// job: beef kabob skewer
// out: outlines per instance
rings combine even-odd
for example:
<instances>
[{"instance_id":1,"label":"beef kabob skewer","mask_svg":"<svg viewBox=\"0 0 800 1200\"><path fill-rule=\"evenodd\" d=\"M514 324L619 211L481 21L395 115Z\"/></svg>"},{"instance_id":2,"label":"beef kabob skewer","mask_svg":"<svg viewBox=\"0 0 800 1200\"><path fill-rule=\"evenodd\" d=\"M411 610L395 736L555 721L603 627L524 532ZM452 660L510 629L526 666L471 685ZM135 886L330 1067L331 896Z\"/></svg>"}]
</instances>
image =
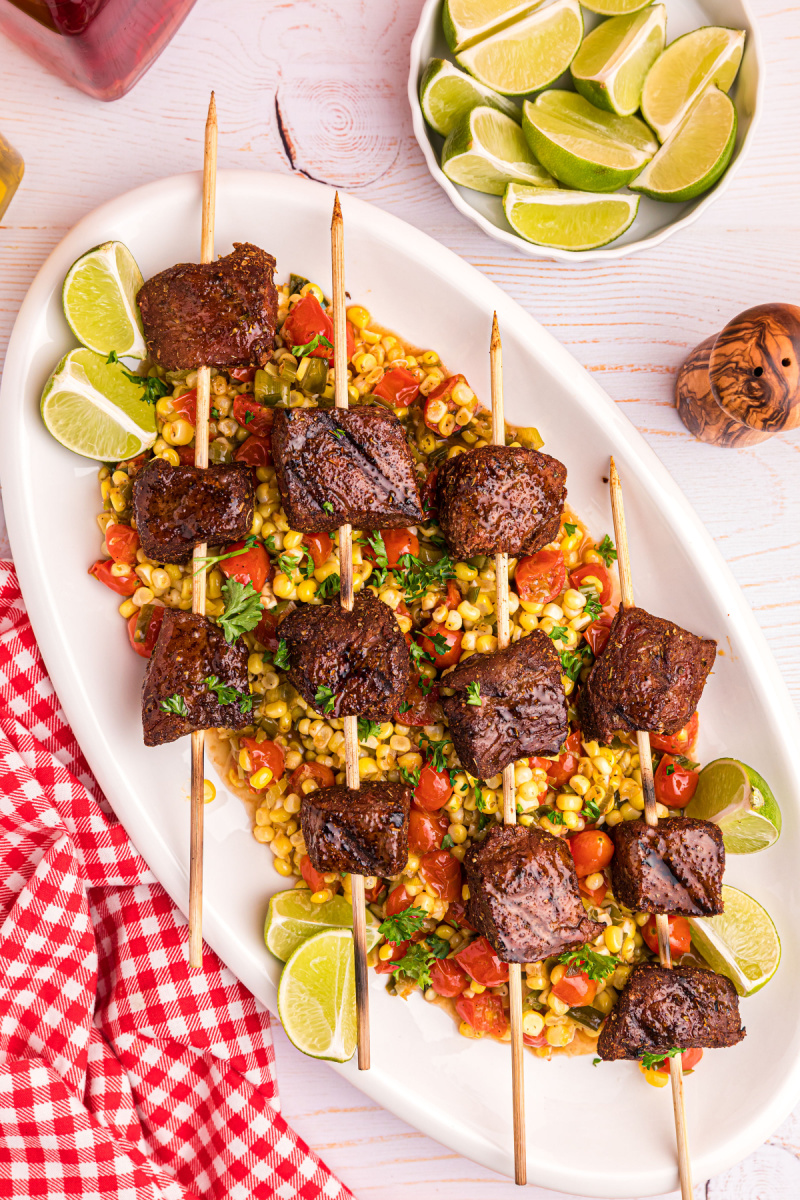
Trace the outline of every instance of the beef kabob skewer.
<instances>
[{"instance_id":1,"label":"beef kabob skewer","mask_svg":"<svg viewBox=\"0 0 800 1200\"><path fill-rule=\"evenodd\" d=\"M686 1121L682 1060L679 1054L668 1058L674 1111L680 1184L682 1200L692 1200L692 1180ZM621 482L612 456L610 463L610 495L618 559L622 606L629 609L635 606ZM644 799L644 817L648 826L656 827L658 822L649 731L637 730L636 734ZM659 958L662 967L672 968L672 963L669 938L669 917L665 914L657 914L655 919L658 939Z\"/></svg>"}]
</instances>

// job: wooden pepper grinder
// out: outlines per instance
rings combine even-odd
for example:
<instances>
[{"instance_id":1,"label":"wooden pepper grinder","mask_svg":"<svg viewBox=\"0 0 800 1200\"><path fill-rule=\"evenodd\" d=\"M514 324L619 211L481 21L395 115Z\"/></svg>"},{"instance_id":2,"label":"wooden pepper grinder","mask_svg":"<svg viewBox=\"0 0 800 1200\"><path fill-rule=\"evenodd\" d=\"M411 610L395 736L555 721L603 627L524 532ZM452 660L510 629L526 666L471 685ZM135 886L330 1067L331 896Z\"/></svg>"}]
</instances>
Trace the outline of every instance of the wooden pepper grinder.
<instances>
[{"instance_id":1,"label":"wooden pepper grinder","mask_svg":"<svg viewBox=\"0 0 800 1200\"><path fill-rule=\"evenodd\" d=\"M699 344L681 367L676 381L676 405L682 421L693 435L702 441L724 446L742 446L756 444L779 432L800 427L800 308L787 304L764 304L745 310L727 324L721 332Z\"/></svg>"}]
</instances>

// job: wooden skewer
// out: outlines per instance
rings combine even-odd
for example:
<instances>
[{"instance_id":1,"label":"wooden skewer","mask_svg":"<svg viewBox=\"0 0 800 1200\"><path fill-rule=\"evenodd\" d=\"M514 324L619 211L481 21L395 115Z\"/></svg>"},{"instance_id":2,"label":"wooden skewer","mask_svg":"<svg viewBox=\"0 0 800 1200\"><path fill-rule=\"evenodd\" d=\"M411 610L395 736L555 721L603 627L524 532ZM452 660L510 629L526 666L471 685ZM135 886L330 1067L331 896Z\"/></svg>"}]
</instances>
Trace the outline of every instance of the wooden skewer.
<instances>
[{"instance_id":1,"label":"wooden skewer","mask_svg":"<svg viewBox=\"0 0 800 1200\"><path fill-rule=\"evenodd\" d=\"M203 875L204 779L204 730L191 733L191 824L189 914L189 965L194 968L202 968L203 952L202 921ZM217 151L217 119L214 91L210 97L205 133L202 205L201 262L211 262L214 255L214 241ZM210 367L200 364L197 373L197 391L195 437L195 467L208 467L208 430L210 399ZM206 567L207 544L195 545L193 554L192 613L205 615L206 599Z\"/></svg>"},{"instance_id":2,"label":"wooden skewer","mask_svg":"<svg viewBox=\"0 0 800 1200\"><path fill-rule=\"evenodd\" d=\"M509 963L509 990L511 1029L515 1182L519 1185L526 1185L526 1155L524 1077L524 1060L521 965L517 963ZM490 348L490 359L493 441L495 445L505 446L505 431L502 362L502 346L495 312L493 318ZM505 552L495 554L497 633L499 649L507 647L510 641L508 556ZM503 769L503 824L516 824L516 808L514 764L510 763Z\"/></svg>"},{"instance_id":3,"label":"wooden skewer","mask_svg":"<svg viewBox=\"0 0 800 1200\"><path fill-rule=\"evenodd\" d=\"M692 1180L687 1131L681 1055L669 1058L670 1074L676 1133L679 1173L682 1200L692 1200ZM610 492L620 579L622 605L626 608L635 606L621 482L612 456L610 462ZM644 814L647 825L655 827L658 822L649 732L637 731L637 742L645 804ZM656 923L660 962L663 967L672 968L669 939L669 923L667 915L656 915Z\"/></svg>"},{"instance_id":4,"label":"wooden skewer","mask_svg":"<svg viewBox=\"0 0 800 1200\"><path fill-rule=\"evenodd\" d=\"M334 391L336 408L348 409L345 273L344 268L343 222L338 193L335 197L331 228L332 274L332 297L334 340ZM369 1004L366 941L365 893L363 874L350 874L352 899L358 1046L358 1068L367 1071L370 1065ZM352 611L354 602L352 558L352 526L348 523L340 526L338 532L340 567L340 600L344 611ZM356 789L360 787L357 716L344 716L346 781L349 788Z\"/></svg>"}]
</instances>

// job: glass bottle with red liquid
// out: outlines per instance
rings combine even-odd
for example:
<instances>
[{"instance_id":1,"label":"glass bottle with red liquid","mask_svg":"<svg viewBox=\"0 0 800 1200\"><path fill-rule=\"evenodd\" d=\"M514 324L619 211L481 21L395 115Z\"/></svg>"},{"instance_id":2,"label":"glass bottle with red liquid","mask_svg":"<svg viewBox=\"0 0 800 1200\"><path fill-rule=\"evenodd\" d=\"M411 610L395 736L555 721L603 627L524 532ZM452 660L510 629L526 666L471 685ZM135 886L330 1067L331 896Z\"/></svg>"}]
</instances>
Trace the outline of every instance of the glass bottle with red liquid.
<instances>
[{"instance_id":1,"label":"glass bottle with red liquid","mask_svg":"<svg viewBox=\"0 0 800 1200\"><path fill-rule=\"evenodd\" d=\"M0 30L46 67L91 96L103 100L118 99L131 89L163 50L193 6L196 0L0 0Z\"/></svg>"}]
</instances>

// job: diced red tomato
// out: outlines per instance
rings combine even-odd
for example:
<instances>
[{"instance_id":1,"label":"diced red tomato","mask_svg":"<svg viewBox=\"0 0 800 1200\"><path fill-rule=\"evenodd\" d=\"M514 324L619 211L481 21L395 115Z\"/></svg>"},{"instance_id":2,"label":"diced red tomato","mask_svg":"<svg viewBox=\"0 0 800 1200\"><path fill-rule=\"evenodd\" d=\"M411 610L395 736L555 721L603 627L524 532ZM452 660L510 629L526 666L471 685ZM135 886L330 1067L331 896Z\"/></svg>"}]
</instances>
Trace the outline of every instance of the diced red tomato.
<instances>
[{"instance_id":1,"label":"diced red tomato","mask_svg":"<svg viewBox=\"0 0 800 1200\"><path fill-rule=\"evenodd\" d=\"M570 585L577 590L591 583L591 578L595 578L600 585L599 600L602 605L607 604L611 598L612 591L609 573L601 564L590 563L585 564L570 572Z\"/></svg>"},{"instance_id":2,"label":"diced red tomato","mask_svg":"<svg viewBox=\"0 0 800 1200\"><path fill-rule=\"evenodd\" d=\"M106 529L105 539L108 553L115 562L131 565L136 564L136 553L140 546L140 542L137 532L128 526L121 524L110 524Z\"/></svg>"},{"instance_id":3,"label":"diced red tomato","mask_svg":"<svg viewBox=\"0 0 800 1200\"><path fill-rule=\"evenodd\" d=\"M257 544L248 549L244 549L245 542L235 542L226 547L225 554L239 550L243 551L219 563L220 568L228 579L233 579L243 585L251 583L256 592L261 592L267 580L273 572L269 557L263 545Z\"/></svg>"},{"instance_id":4,"label":"diced red tomato","mask_svg":"<svg viewBox=\"0 0 800 1200\"><path fill-rule=\"evenodd\" d=\"M118 464L119 468L127 470L130 479L132 479L144 465L148 460L148 455L142 454L132 459L122 461Z\"/></svg>"},{"instance_id":5,"label":"diced red tomato","mask_svg":"<svg viewBox=\"0 0 800 1200\"><path fill-rule=\"evenodd\" d=\"M278 649L279 643L279 638L277 632L278 619L274 613L268 610L264 610L257 626L255 627L254 634L258 641L262 643L269 651L274 652Z\"/></svg>"},{"instance_id":6,"label":"diced red tomato","mask_svg":"<svg viewBox=\"0 0 800 1200\"><path fill-rule=\"evenodd\" d=\"M579 879L602 870L610 863L614 853L614 845L610 837L600 830L585 830L568 839L568 843Z\"/></svg>"},{"instance_id":7,"label":"diced red tomato","mask_svg":"<svg viewBox=\"0 0 800 1200\"><path fill-rule=\"evenodd\" d=\"M432 850L440 850L443 838L447 832L449 823L446 816L440 816L412 805L410 812L408 836L409 851L420 856Z\"/></svg>"},{"instance_id":8,"label":"diced red tomato","mask_svg":"<svg viewBox=\"0 0 800 1200\"><path fill-rule=\"evenodd\" d=\"M586 884L586 877L579 879L579 886L581 893L591 901L596 904L603 900L608 889L607 882L604 877L602 884L595 888L589 888Z\"/></svg>"},{"instance_id":9,"label":"diced red tomato","mask_svg":"<svg viewBox=\"0 0 800 1200\"><path fill-rule=\"evenodd\" d=\"M453 396L453 392L459 383L469 387L463 374L457 374L446 379L425 398L423 412L425 425L435 432L439 432L439 423L433 421L430 415L431 405L436 401L440 401L445 404L449 413L456 413L462 406Z\"/></svg>"},{"instance_id":10,"label":"diced red tomato","mask_svg":"<svg viewBox=\"0 0 800 1200\"><path fill-rule=\"evenodd\" d=\"M308 533L303 535L303 542L313 560L315 569L319 568L327 561L331 554L333 546L332 540L328 534L324 532L318 533Z\"/></svg>"},{"instance_id":11,"label":"diced red tomato","mask_svg":"<svg viewBox=\"0 0 800 1200\"><path fill-rule=\"evenodd\" d=\"M475 932L474 928L466 917L466 904L461 900L457 900L449 903L446 915L447 923L454 924L460 928Z\"/></svg>"},{"instance_id":12,"label":"diced red tomato","mask_svg":"<svg viewBox=\"0 0 800 1200\"><path fill-rule=\"evenodd\" d=\"M409 908L414 906L414 898L408 894L404 885L400 885L390 890L386 903L386 916L392 916Z\"/></svg>"},{"instance_id":13,"label":"diced red tomato","mask_svg":"<svg viewBox=\"0 0 800 1200\"><path fill-rule=\"evenodd\" d=\"M431 985L438 995L450 998L460 995L464 990L468 982L468 977L466 973L458 964L454 958L436 959L430 970L431 980Z\"/></svg>"},{"instance_id":14,"label":"diced red tomato","mask_svg":"<svg viewBox=\"0 0 800 1200\"><path fill-rule=\"evenodd\" d=\"M515 582L520 599L526 602L546 604L550 602L564 590L566 583L566 567L560 550L542 550L531 556L523 557L518 563L515 574Z\"/></svg>"},{"instance_id":15,"label":"diced red tomato","mask_svg":"<svg viewBox=\"0 0 800 1200\"><path fill-rule=\"evenodd\" d=\"M451 579L447 581L446 590L446 597L445 602L448 609L452 611L457 608L462 601L462 594L458 586L454 580Z\"/></svg>"},{"instance_id":16,"label":"diced red tomato","mask_svg":"<svg viewBox=\"0 0 800 1200\"><path fill-rule=\"evenodd\" d=\"M181 465L194 465L195 459L195 446L178 446L173 448L178 454Z\"/></svg>"},{"instance_id":17,"label":"diced red tomato","mask_svg":"<svg viewBox=\"0 0 800 1200\"><path fill-rule=\"evenodd\" d=\"M401 555L410 554L416 557L419 552L419 540L407 527L398 529L387 529L378 531L383 541L386 552L386 557L389 568L397 568ZM374 563L376 559L376 553L372 546L365 542L361 549L364 559Z\"/></svg>"},{"instance_id":18,"label":"diced red tomato","mask_svg":"<svg viewBox=\"0 0 800 1200\"><path fill-rule=\"evenodd\" d=\"M195 388L177 397L172 397L172 407L174 415L181 415L191 424L196 426L197 420L197 390Z\"/></svg>"},{"instance_id":19,"label":"diced red tomato","mask_svg":"<svg viewBox=\"0 0 800 1200\"><path fill-rule=\"evenodd\" d=\"M581 734L577 731L573 731L566 740L564 752L555 761L542 760L541 764L547 772L548 778L555 788L563 786L576 773L581 753Z\"/></svg>"},{"instance_id":20,"label":"diced red tomato","mask_svg":"<svg viewBox=\"0 0 800 1200\"><path fill-rule=\"evenodd\" d=\"M274 780L278 780L283 776L285 767L285 758L284 751L281 745L268 739L260 742L250 737L242 737L241 744L247 751L251 765L251 774L265 767L269 768L272 773Z\"/></svg>"},{"instance_id":21,"label":"diced red tomato","mask_svg":"<svg viewBox=\"0 0 800 1200\"><path fill-rule=\"evenodd\" d=\"M274 409L261 404L248 394L242 394L235 397L233 403L233 418L250 433L261 437L270 438L274 417Z\"/></svg>"},{"instance_id":22,"label":"diced red tomato","mask_svg":"<svg viewBox=\"0 0 800 1200\"><path fill-rule=\"evenodd\" d=\"M441 707L439 701L439 689L435 684L429 691L423 692L421 685L421 676L412 673L409 685L406 692L403 703L410 706L402 711L398 710L394 718L396 722L409 726L418 727L433 724L442 717Z\"/></svg>"},{"instance_id":23,"label":"diced red tomato","mask_svg":"<svg viewBox=\"0 0 800 1200\"><path fill-rule=\"evenodd\" d=\"M559 982L551 987L551 992L564 1003L570 1006L590 1005L594 999L597 991L597 983L593 980L582 970L573 975L566 973Z\"/></svg>"},{"instance_id":24,"label":"diced red tomato","mask_svg":"<svg viewBox=\"0 0 800 1200\"><path fill-rule=\"evenodd\" d=\"M252 366L246 366L229 369L229 375L238 382L252 382L255 376L256 368Z\"/></svg>"},{"instance_id":25,"label":"diced red tomato","mask_svg":"<svg viewBox=\"0 0 800 1200\"><path fill-rule=\"evenodd\" d=\"M150 659L163 619L165 608L161 605L146 605L128 619L127 626L130 643L132 648L137 655Z\"/></svg>"},{"instance_id":26,"label":"diced red tomato","mask_svg":"<svg viewBox=\"0 0 800 1200\"><path fill-rule=\"evenodd\" d=\"M393 945L391 954L389 958L385 960L379 960L375 967L376 974L387 974L391 973L395 965L405 954L410 944L410 940L407 940Z\"/></svg>"},{"instance_id":27,"label":"diced red tomato","mask_svg":"<svg viewBox=\"0 0 800 1200\"><path fill-rule=\"evenodd\" d=\"M331 348L321 344L310 352L310 356L327 359L329 365L333 363L333 347L334 336L332 320L315 296L308 294L300 300L290 312L280 331L285 344L290 349L306 345L318 335L325 337L330 344ZM349 362L353 355L355 344L352 325L347 321L347 358Z\"/></svg>"},{"instance_id":28,"label":"diced red tomato","mask_svg":"<svg viewBox=\"0 0 800 1200\"><path fill-rule=\"evenodd\" d=\"M419 781L415 788L415 803L421 808L428 811L438 811L445 805L453 792L448 770L436 771L431 764L425 764L420 771Z\"/></svg>"},{"instance_id":29,"label":"diced red tomato","mask_svg":"<svg viewBox=\"0 0 800 1200\"><path fill-rule=\"evenodd\" d=\"M487 987L495 986L507 982L509 975L508 964L499 959L487 938L481 936L472 941L454 956L459 964L475 982Z\"/></svg>"},{"instance_id":30,"label":"diced red tomato","mask_svg":"<svg viewBox=\"0 0 800 1200\"><path fill-rule=\"evenodd\" d=\"M429 515L435 514L437 510L437 488L438 468L434 468L428 475L424 484L421 489L421 500L423 512Z\"/></svg>"},{"instance_id":31,"label":"diced red tomato","mask_svg":"<svg viewBox=\"0 0 800 1200\"><path fill-rule=\"evenodd\" d=\"M542 1048L548 1045L545 1033L534 1036L523 1033L523 1043L528 1046L536 1048Z\"/></svg>"},{"instance_id":32,"label":"diced red tomato","mask_svg":"<svg viewBox=\"0 0 800 1200\"><path fill-rule=\"evenodd\" d=\"M132 596L140 585L140 580L132 571L129 575L119 576L113 575L111 569L114 564L114 560L110 558L96 561L87 572L113 591L122 596Z\"/></svg>"},{"instance_id":33,"label":"diced red tomato","mask_svg":"<svg viewBox=\"0 0 800 1200\"><path fill-rule=\"evenodd\" d=\"M669 807L683 808L690 802L697 788L699 773L686 767L670 754L663 754L654 776L655 793L657 801Z\"/></svg>"},{"instance_id":34,"label":"diced red tomato","mask_svg":"<svg viewBox=\"0 0 800 1200\"><path fill-rule=\"evenodd\" d=\"M703 1050L700 1048L690 1048L681 1052L681 1059L684 1073L690 1072L696 1067L703 1057ZM666 1057L655 1065L652 1069L660 1073L669 1074L670 1066L669 1068L670 1058Z\"/></svg>"},{"instance_id":35,"label":"diced red tomato","mask_svg":"<svg viewBox=\"0 0 800 1200\"><path fill-rule=\"evenodd\" d=\"M679 754L685 756L690 756L697 738L699 726L699 715L695 711L686 726L673 735L658 734L652 733L649 738L653 749L673 754Z\"/></svg>"},{"instance_id":36,"label":"diced red tomato","mask_svg":"<svg viewBox=\"0 0 800 1200\"><path fill-rule=\"evenodd\" d=\"M335 774L327 765L317 762L304 762L295 769L289 778L289 791L302 796L302 784L310 780L316 783L319 788L326 788L335 785Z\"/></svg>"},{"instance_id":37,"label":"diced red tomato","mask_svg":"<svg viewBox=\"0 0 800 1200\"><path fill-rule=\"evenodd\" d=\"M612 617L604 615L587 625L582 633L593 654L597 656L601 653L608 641L612 621Z\"/></svg>"},{"instance_id":38,"label":"diced red tomato","mask_svg":"<svg viewBox=\"0 0 800 1200\"><path fill-rule=\"evenodd\" d=\"M254 467L264 467L272 465L271 444L270 439L256 434L252 434L239 445L234 454L235 461L244 462Z\"/></svg>"},{"instance_id":39,"label":"diced red tomato","mask_svg":"<svg viewBox=\"0 0 800 1200\"><path fill-rule=\"evenodd\" d=\"M500 997L490 992L486 992L471 998L462 995L455 1001L455 1007L459 1016L481 1034L491 1034L500 1038L506 1031L508 1024Z\"/></svg>"},{"instance_id":40,"label":"diced red tomato","mask_svg":"<svg viewBox=\"0 0 800 1200\"><path fill-rule=\"evenodd\" d=\"M456 664L460 658L463 635L461 630L450 630L443 624L431 621L425 627L419 640L422 647L431 657L437 670ZM438 650L433 639L437 635L441 635L446 645L443 653Z\"/></svg>"},{"instance_id":41,"label":"diced red tomato","mask_svg":"<svg viewBox=\"0 0 800 1200\"><path fill-rule=\"evenodd\" d=\"M669 916L668 920L669 930L669 940L671 955L676 958L688 953L691 947L691 932L688 920L683 916ZM654 954L658 954L658 939L655 915L651 915L646 923L641 929L641 933L646 945Z\"/></svg>"},{"instance_id":42,"label":"diced red tomato","mask_svg":"<svg viewBox=\"0 0 800 1200\"><path fill-rule=\"evenodd\" d=\"M302 876L312 893L318 892L322 890L327 886L325 882L324 875L314 869L311 863L310 857L306 853L300 861L300 868Z\"/></svg>"},{"instance_id":43,"label":"diced red tomato","mask_svg":"<svg viewBox=\"0 0 800 1200\"><path fill-rule=\"evenodd\" d=\"M446 850L430 851L422 857L419 869L419 875L423 882L430 887L436 896L443 900L450 901L460 898L461 894L461 863Z\"/></svg>"},{"instance_id":44,"label":"diced red tomato","mask_svg":"<svg viewBox=\"0 0 800 1200\"><path fill-rule=\"evenodd\" d=\"M386 371L383 377L373 389L373 395L385 400L393 407L406 407L412 404L419 393L419 383L411 372L403 367L393 367Z\"/></svg>"}]
</instances>

